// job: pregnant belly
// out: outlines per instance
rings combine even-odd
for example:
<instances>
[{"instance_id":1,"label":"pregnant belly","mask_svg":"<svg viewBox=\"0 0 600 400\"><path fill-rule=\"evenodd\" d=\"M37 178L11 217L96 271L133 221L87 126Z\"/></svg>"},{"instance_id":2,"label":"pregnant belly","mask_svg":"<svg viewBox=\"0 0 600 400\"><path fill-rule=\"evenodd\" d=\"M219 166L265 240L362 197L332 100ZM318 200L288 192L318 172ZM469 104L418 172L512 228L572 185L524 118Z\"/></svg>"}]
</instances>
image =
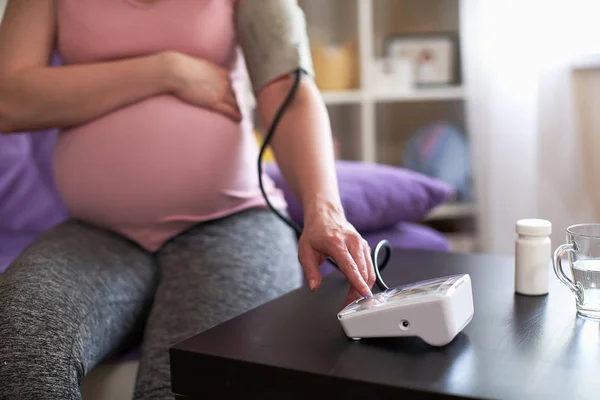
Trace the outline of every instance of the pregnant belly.
<instances>
[{"instance_id":1,"label":"pregnant belly","mask_svg":"<svg viewBox=\"0 0 600 400\"><path fill-rule=\"evenodd\" d=\"M132 105L82 126L67 130L59 135L55 155L55 171L58 189L74 215L110 226L142 227L181 216L202 216L218 214L224 210L236 207L260 196L257 173L255 166L258 148L249 125L235 123L217 113L188 105L171 96L161 96Z\"/></svg>"}]
</instances>

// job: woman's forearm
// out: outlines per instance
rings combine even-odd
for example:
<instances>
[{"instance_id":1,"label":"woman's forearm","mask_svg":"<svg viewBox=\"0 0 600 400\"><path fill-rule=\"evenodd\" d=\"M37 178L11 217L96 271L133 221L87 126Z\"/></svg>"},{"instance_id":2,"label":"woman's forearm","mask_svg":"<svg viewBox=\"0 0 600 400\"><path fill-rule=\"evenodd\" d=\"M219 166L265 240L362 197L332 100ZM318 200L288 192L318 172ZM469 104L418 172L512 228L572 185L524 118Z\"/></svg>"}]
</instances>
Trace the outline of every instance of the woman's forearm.
<instances>
[{"instance_id":1,"label":"woman's forearm","mask_svg":"<svg viewBox=\"0 0 600 400\"><path fill-rule=\"evenodd\" d=\"M372 296L371 288L375 281L375 274L368 244L347 220L341 203L337 181L332 135L327 111L317 87L311 79L303 79L298 89L297 94L284 116L281 118L279 126L272 139L272 146L275 156L286 181L291 187L300 201L304 211L304 224L298 247L298 255L311 291L317 290L322 279L318 266L331 256L339 269L347 278L351 285L344 306L361 296ZM272 83L260 92L257 101L264 125L269 126L293 84L293 79L286 78Z\"/></svg>"},{"instance_id":2,"label":"woman's forearm","mask_svg":"<svg viewBox=\"0 0 600 400\"><path fill-rule=\"evenodd\" d=\"M174 81L169 73L174 56L166 52L154 55L117 61L84 65L53 67L32 67L11 73L7 72L0 75L0 132L6 133L72 126L89 121L118 108L156 94L171 90Z\"/></svg>"},{"instance_id":3,"label":"woman's forearm","mask_svg":"<svg viewBox=\"0 0 600 400\"><path fill-rule=\"evenodd\" d=\"M302 79L295 96L281 120L271 142L271 146L283 175L307 213L334 210L342 212L334 161L333 142L328 114L318 89L311 79ZM257 100L259 111L263 124L268 127L272 122L277 111L288 94L293 84L293 78L273 82L259 93Z\"/></svg>"}]
</instances>

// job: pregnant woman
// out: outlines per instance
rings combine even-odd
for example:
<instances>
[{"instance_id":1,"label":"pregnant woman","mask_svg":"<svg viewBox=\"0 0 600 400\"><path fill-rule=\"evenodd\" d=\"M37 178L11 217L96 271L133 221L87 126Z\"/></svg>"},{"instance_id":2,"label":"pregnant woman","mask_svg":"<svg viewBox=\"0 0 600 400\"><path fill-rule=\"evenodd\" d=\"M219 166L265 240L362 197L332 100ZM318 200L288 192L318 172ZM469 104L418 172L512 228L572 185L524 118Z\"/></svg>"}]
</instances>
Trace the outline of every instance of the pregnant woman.
<instances>
[{"instance_id":1,"label":"pregnant woman","mask_svg":"<svg viewBox=\"0 0 600 400\"><path fill-rule=\"evenodd\" d=\"M305 209L304 231L297 243L295 234L267 208L259 187L256 164L259 151L252 132L251 113L243 100L245 72L250 72L262 123L269 126L294 83L293 69L306 66L306 41L300 50L282 37L249 38L254 27L276 22L292 33L304 28L301 12L293 0L262 0L258 8L244 10L246 21L235 18L252 0L9 0L0 31L0 132L12 133L53 128L61 129L54 155L56 184L73 218L43 234L15 260L0 279L0 399L80 399L80 380L102 360L133 345L143 336L142 356L135 392L135 399L171 399L168 347L300 286L303 271L311 290L317 290L321 278L317 265L332 256L351 284L346 302L369 294L375 278L367 244L345 218L338 195L328 115L311 76L304 76L271 144L279 164ZM281 194L265 177L266 192L279 209L287 207ZM56 50L63 65L50 68L49 61ZM293 51L301 51L294 66Z\"/></svg>"}]
</instances>

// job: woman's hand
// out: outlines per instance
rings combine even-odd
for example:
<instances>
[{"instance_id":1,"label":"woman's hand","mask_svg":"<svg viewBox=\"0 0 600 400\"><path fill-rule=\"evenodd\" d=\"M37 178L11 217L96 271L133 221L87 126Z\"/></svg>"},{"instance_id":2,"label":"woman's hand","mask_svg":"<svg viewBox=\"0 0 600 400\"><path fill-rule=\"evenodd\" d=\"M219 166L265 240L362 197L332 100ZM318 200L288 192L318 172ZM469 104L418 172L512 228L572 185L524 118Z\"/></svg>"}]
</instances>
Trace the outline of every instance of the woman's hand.
<instances>
[{"instance_id":1,"label":"woman's hand","mask_svg":"<svg viewBox=\"0 0 600 400\"><path fill-rule=\"evenodd\" d=\"M170 52L165 55L169 58L170 69L174 78L173 94L192 105L211 109L222 114L238 123L242 118L230 77L227 70L209 61L189 56L182 53Z\"/></svg>"},{"instance_id":2,"label":"woman's hand","mask_svg":"<svg viewBox=\"0 0 600 400\"><path fill-rule=\"evenodd\" d=\"M303 231L299 243L299 260L302 266L311 291L316 291L321 282L321 275L318 266L331 256L351 285L344 306L360 297L372 296L371 289L376 279L369 245L346 219L341 208L325 201L319 201L305 209L305 218Z\"/></svg>"}]
</instances>

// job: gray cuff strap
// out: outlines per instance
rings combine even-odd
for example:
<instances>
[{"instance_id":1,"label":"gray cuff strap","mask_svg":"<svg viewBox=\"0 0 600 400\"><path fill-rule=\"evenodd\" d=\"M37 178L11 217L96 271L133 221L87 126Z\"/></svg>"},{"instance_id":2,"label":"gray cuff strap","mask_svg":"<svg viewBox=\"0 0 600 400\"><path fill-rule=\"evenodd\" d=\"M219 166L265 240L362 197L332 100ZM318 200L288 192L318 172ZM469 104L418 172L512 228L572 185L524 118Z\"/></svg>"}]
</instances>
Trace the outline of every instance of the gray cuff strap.
<instances>
[{"instance_id":1,"label":"gray cuff strap","mask_svg":"<svg viewBox=\"0 0 600 400\"><path fill-rule=\"evenodd\" d=\"M250 80L255 94L271 81L283 75L288 74L300 68L304 70L309 76L314 77L314 71L312 62L304 12L297 3L297 0L241 0L238 4L235 17L238 38L244 57Z\"/></svg>"}]
</instances>

